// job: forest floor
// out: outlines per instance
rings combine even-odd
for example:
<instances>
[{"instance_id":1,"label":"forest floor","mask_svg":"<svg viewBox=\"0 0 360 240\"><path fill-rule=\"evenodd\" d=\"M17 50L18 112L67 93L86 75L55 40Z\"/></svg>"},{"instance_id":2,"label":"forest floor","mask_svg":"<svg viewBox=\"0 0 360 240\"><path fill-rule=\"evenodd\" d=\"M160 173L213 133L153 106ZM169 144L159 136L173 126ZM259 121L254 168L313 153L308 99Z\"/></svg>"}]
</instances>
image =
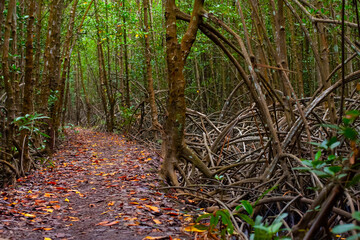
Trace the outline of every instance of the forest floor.
<instances>
[{"instance_id":1,"label":"forest floor","mask_svg":"<svg viewBox=\"0 0 360 240\"><path fill-rule=\"evenodd\" d=\"M124 239L128 240L147 239L194 239L192 235L183 229L190 224L200 211L183 200L178 199L171 190L165 192L157 189L166 185L158 178L158 172L160 161L158 156L133 142L128 141L122 136L82 129L77 129L68 133L67 140L61 145L47 168L35 171L26 177L17 180L16 185L0 190L0 239L39 239L43 240L58 239L82 239L86 240L97 239Z\"/></svg>"}]
</instances>

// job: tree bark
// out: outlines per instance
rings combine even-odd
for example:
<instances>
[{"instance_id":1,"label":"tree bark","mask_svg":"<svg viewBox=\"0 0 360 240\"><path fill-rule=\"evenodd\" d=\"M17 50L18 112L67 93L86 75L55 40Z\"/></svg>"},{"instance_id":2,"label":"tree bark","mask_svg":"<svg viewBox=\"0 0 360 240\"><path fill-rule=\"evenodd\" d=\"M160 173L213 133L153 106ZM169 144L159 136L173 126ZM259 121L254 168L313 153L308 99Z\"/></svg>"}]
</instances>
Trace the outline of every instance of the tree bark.
<instances>
[{"instance_id":1,"label":"tree bark","mask_svg":"<svg viewBox=\"0 0 360 240\"><path fill-rule=\"evenodd\" d=\"M195 40L201 18L201 13L203 10L203 0L195 0L194 6L189 25L185 34L184 35L180 44L178 42L176 20L176 7L175 0L167 0L165 5L166 37L166 44L168 75L169 96L167 106L168 114L165 125L164 148L165 157L163 165L162 163L160 174L168 181L175 185L179 185L175 171L175 166L180 157L184 157L186 159L194 157L188 153L188 149L184 141L185 117L186 110L185 95L185 80L183 72L187 57ZM205 175L211 177L211 173L206 171L206 167L204 172L198 167Z\"/></svg>"},{"instance_id":2,"label":"tree bark","mask_svg":"<svg viewBox=\"0 0 360 240\"><path fill-rule=\"evenodd\" d=\"M150 30L148 22L149 10L149 0L143 0L144 18L144 28L145 36L144 34L145 47L145 51L146 73L147 87L148 93L148 97L151 111L152 129L156 130L160 130L161 126L158 121L158 114L155 100L155 96L153 82L153 78L151 60L150 34Z\"/></svg>"},{"instance_id":3,"label":"tree bark","mask_svg":"<svg viewBox=\"0 0 360 240\"><path fill-rule=\"evenodd\" d=\"M16 6L16 0L10 0L8 6L8 11L5 24L5 28L3 45L2 52L2 64L3 74L4 86L7 97L5 102L7 122L6 123L7 126L5 130L6 134L7 148L11 150L11 145L14 131L13 126L13 121L15 117L15 110L14 91L12 83L10 78L9 57L9 52L11 32L11 26L13 18L13 14L15 10Z\"/></svg>"},{"instance_id":4,"label":"tree bark","mask_svg":"<svg viewBox=\"0 0 360 240\"><path fill-rule=\"evenodd\" d=\"M34 22L35 4L35 0L31 0L29 6L28 10L28 14L29 18L28 19L27 31L26 52L25 67L25 71L24 84L25 82L24 91L24 95L22 107L22 113L24 117L27 114L33 114L33 91L34 87L33 68L33 61L34 63L33 54L33 30ZM20 139L23 146L23 164L22 162L23 169L26 173L30 169L30 165L31 161L29 156L29 152L27 135L31 134L25 128L21 133Z\"/></svg>"}]
</instances>

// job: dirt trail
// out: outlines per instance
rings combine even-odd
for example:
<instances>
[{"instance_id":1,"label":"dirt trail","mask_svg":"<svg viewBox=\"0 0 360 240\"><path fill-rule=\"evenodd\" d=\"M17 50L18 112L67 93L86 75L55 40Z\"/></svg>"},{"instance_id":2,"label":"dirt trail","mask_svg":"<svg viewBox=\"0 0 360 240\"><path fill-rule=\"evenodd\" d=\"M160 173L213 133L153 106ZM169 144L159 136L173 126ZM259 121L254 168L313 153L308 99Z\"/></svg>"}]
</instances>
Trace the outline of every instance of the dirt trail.
<instances>
[{"instance_id":1,"label":"dirt trail","mask_svg":"<svg viewBox=\"0 0 360 240\"><path fill-rule=\"evenodd\" d=\"M128 142L122 137L114 134L98 133L88 130L79 129L78 132L71 131L67 140L60 148L54 156L53 166L32 173L25 178L19 179L15 187L9 187L0 191L0 238L11 239L69 239L109 239L124 239L128 240L137 239L193 239L186 233L182 232L182 228L192 218L187 213L186 205L169 192L165 193L155 190L162 184L157 175L159 160L156 156L132 142ZM152 238L147 236L158 237L164 238Z\"/></svg>"}]
</instances>

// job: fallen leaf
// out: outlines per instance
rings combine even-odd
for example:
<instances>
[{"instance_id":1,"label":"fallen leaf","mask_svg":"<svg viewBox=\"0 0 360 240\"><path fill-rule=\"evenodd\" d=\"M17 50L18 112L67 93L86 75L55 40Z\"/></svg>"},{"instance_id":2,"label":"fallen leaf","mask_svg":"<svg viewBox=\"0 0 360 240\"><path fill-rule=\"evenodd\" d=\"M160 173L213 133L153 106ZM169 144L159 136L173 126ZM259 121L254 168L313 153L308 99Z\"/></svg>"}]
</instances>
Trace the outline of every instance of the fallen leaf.
<instances>
[{"instance_id":1,"label":"fallen leaf","mask_svg":"<svg viewBox=\"0 0 360 240\"><path fill-rule=\"evenodd\" d=\"M102 225L105 226L111 226L119 223L119 221L115 221Z\"/></svg>"},{"instance_id":2,"label":"fallen leaf","mask_svg":"<svg viewBox=\"0 0 360 240\"><path fill-rule=\"evenodd\" d=\"M202 230L198 229L194 226L188 226L184 228L184 231L191 232L204 232L207 230Z\"/></svg>"},{"instance_id":3,"label":"fallen leaf","mask_svg":"<svg viewBox=\"0 0 360 240\"><path fill-rule=\"evenodd\" d=\"M178 216L180 214L172 212L165 213L168 215L174 216Z\"/></svg>"},{"instance_id":4,"label":"fallen leaf","mask_svg":"<svg viewBox=\"0 0 360 240\"><path fill-rule=\"evenodd\" d=\"M184 221L189 222L190 222L194 219L191 217L186 217L184 220Z\"/></svg>"},{"instance_id":5,"label":"fallen leaf","mask_svg":"<svg viewBox=\"0 0 360 240\"><path fill-rule=\"evenodd\" d=\"M55 194L50 193L46 193L45 192L44 197L50 197L54 195Z\"/></svg>"},{"instance_id":6,"label":"fallen leaf","mask_svg":"<svg viewBox=\"0 0 360 240\"><path fill-rule=\"evenodd\" d=\"M53 205L52 208L55 208L53 209L57 210L61 209L61 206L57 205Z\"/></svg>"},{"instance_id":7,"label":"fallen leaf","mask_svg":"<svg viewBox=\"0 0 360 240\"><path fill-rule=\"evenodd\" d=\"M45 237L44 240L53 240L51 238Z\"/></svg>"},{"instance_id":8,"label":"fallen leaf","mask_svg":"<svg viewBox=\"0 0 360 240\"><path fill-rule=\"evenodd\" d=\"M75 217L72 217L70 216L68 217L70 221L79 221L79 218Z\"/></svg>"},{"instance_id":9,"label":"fallen leaf","mask_svg":"<svg viewBox=\"0 0 360 240\"><path fill-rule=\"evenodd\" d=\"M66 202L69 202L69 199L67 198L66 197L64 201Z\"/></svg>"},{"instance_id":10,"label":"fallen leaf","mask_svg":"<svg viewBox=\"0 0 360 240\"><path fill-rule=\"evenodd\" d=\"M104 221L103 222L99 222L99 223L95 225L97 226L103 226L105 224L109 223L109 221Z\"/></svg>"},{"instance_id":11,"label":"fallen leaf","mask_svg":"<svg viewBox=\"0 0 360 240\"><path fill-rule=\"evenodd\" d=\"M159 208L154 206L148 205L144 205L153 211L156 212L160 212Z\"/></svg>"},{"instance_id":12,"label":"fallen leaf","mask_svg":"<svg viewBox=\"0 0 360 240\"><path fill-rule=\"evenodd\" d=\"M142 239L145 240L147 239L152 240L166 240L164 239L168 240L169 238L169 236L162 236L156 237L148 236Z\"/></svg>"},{"instance_id":13,"label":"fallen leaf","mask_svg":"<svg viewBox=\"0 0 360 240\"><path fill-rule=\"evenodd\" d=\"M34 218L37 216L33 214L24 213L20 213L26 217L33 218Z\"/></svg>"},{"instance_id":14,"label":"fallen leaf","mask_svg":"<svg viewBox=\"0 0 360 240\"><path fill-rule=\"evenodd\" d=\"M112 206L116 203L113 201L112 201L108 203L108 206Z\"/></svg>"},{"instance_id":15,"label":"fallen leaf","mask_svg":"<svg viewBox=\"0 0 360 240\"><path fill-rule=\"evenodd\" d=\"M153 221L157 224L162 224L162 222L156 219L153 219Z\"/></svg>"},{"instance_id":16,"label":"fallen leaf","mask_svg":"<svg viewBox=\"0 0 360 240\"><path fill-rule=\"evenodd\" d=\"M129 204L135 205L139 205L139 203L137 202L129 202Z\"/></svg>"}]
</instances>

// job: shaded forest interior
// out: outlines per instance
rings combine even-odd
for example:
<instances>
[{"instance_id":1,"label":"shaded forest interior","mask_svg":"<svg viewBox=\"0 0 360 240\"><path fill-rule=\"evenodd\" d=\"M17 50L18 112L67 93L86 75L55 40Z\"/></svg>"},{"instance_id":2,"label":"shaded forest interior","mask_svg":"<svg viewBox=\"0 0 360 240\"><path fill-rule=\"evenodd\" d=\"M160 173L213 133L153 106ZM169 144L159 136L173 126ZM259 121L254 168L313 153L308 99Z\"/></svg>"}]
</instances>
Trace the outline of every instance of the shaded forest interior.
<instances>
[{"instance_id":1,"label":"shaded forest interior","mask_svg":"<svg viewBox=\"0 0 360 240\"><path fill-rule=\"evenodd\" d=\"M199 206L208 208L209 215L203 215L203 221L211 220L209 224L197 223L194 228L205 231L208 236L265 239L273 239L277 236L299 239L357 239L360 235L359 220L360 108L360 38L359 1L331 0L322 1L290 0L204 1L144 0L0 0L0 74L0 186L8 186L31 171L50 164L52 155L60 142L66 140L65 130L78 126L125 135L153 149L162 159L160 175L180 195L196 202Z\"/></svg>"}]
</instances>

